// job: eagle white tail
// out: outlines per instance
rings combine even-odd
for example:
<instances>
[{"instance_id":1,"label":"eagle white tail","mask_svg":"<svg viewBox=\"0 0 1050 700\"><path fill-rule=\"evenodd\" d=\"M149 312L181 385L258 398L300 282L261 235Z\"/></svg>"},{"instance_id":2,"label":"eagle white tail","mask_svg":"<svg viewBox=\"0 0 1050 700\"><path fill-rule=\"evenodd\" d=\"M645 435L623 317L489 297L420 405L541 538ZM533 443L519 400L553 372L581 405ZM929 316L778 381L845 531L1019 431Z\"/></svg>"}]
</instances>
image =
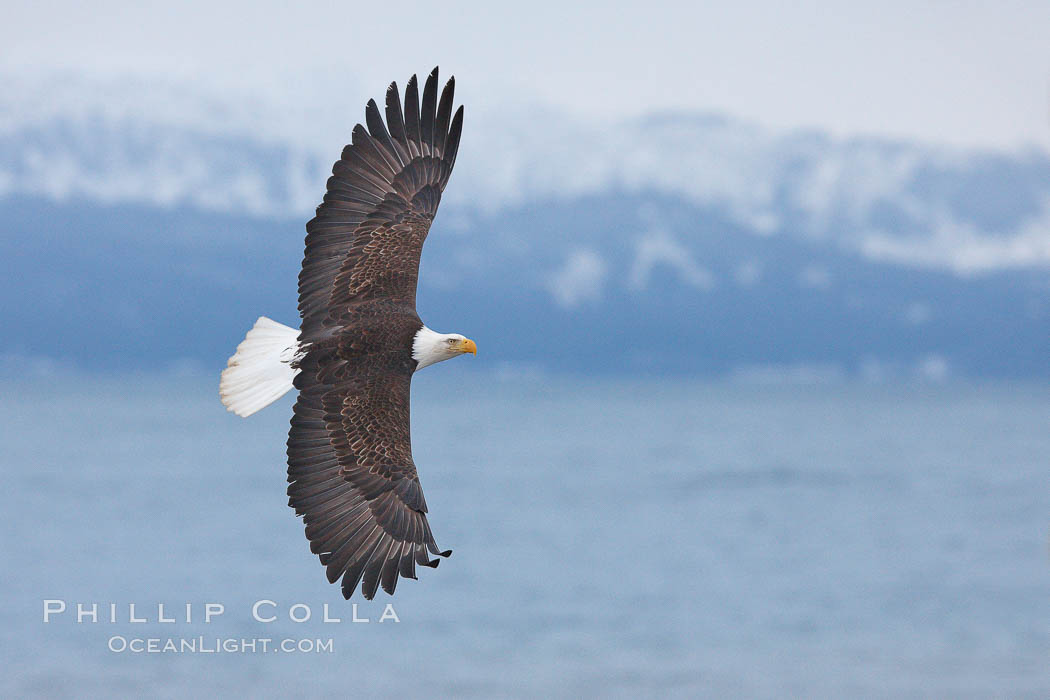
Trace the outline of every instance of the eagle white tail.
<instances>
[{"instance_id":1,"label":"eagle white tail","mask_svg":"<svg viewBox=\"0 0 1050 700\"><path fill-rule=\"evenodd\" d=\"M222 372L219 391L222 402L229 410L242 417L247 417L277 400L293 387L293 380L299 370L290 366L298 350L298 330L276 322L266 317L260 317L237 348L235 354L229 359L227 368Z\"/></svg>"}]
</instances>

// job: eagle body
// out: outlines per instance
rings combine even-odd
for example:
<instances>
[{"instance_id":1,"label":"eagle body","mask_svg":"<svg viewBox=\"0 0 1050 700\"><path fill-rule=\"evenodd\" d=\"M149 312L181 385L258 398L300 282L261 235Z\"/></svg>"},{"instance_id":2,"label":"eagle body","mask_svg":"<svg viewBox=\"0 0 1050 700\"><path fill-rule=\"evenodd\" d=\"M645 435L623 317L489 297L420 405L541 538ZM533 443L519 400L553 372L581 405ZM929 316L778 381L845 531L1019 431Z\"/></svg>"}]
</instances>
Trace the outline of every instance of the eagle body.
<instances>
[{"instance_id":1,"label":"eagle body","mask_svg":"<svg viewBox=\"0 0 1050 700\"><path fill-rule=\"evenodd\" d=\"M341 581L342 594L348 599L357 588L370 600L380 587L393 594L399 577L416 578L416 565L437 567L432 555L449 556L437 546L427 519L427 508L412 455L410 428L410 385L415 370L477 349L474 342L459 334L440 334L426 327L415 308L420 254L456 158L462 126L463 107L452 114L454 79L449 80L438 99L436 68L427 79L420 102L416 76L408 80L403 109L396 83L386 93L385 122L374 99L366 104L366 127L358 124L327 182L327 190L314 218L308 223L303 266L299 278L300 329L296 330L261 317L231 358L220 382L220 395L229 410L248 416L294 387L298 392L287 442L289 505L302 517L311 551L319 556L330 582Z\"/></svg>"}]
</instances>

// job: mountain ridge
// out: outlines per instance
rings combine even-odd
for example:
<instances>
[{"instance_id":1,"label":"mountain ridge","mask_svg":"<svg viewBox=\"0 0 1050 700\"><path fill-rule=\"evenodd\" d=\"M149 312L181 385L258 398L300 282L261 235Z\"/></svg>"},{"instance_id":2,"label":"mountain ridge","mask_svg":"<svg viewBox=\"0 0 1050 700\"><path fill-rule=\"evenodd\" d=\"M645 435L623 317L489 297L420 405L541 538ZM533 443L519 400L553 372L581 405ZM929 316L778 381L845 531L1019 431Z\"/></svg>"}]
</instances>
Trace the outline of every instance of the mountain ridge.
<instances>
[{"instance_id":1,"label":"mountain ridge","mask_svg":"<svg viewBox=\"0 0 1050 700\"><path fill-rule=\"evenodd\" d=\"M1011 153L934 147L890 139L860 138L836 139L814 130L775 132L721 115L666 113L619 122L589 123L539 109L468 116L462 153L444 201L487 213L516 209L534 200L568 200L607 192L653 192L682 197L701 207L720 209L749 232L826 239L867 258L967 274L1010 268L1050 267L1050 155L1037 149ZM35 117L10 97L0 101L0 195L42 195L60 202L76 196L106 203L134 203L271 217L308 217L319 200L332 164L360 115L351 109L342 129L330 128L312 138L291 137L291 125L251 128L249 114L218 118L224 109L251 111L213 101L195 108L190 95L175 95L159 104L192 105L167 110L103 104L101 97L75 104L56 98Z\"/></svg>"},{"instance_id":2,"label":"mountain ridge","mask_svg":"<svg viewBox=\"0 0 1050 700\"><path fill-rule=\"evenodd\" d=\"M431 327L477 336L483 351L477 365L550 371L808 377L1050 377L1050 156L1038 150L1010 153L959 150L883 139L835 139L815 131L773 132L721 115L664 114L614 123L592 123L524 108L509 115L468 116L462 152L423 256L419 308ZM341 144L328 132L285 139L280 128L245 129L255 104L224 120L214 116L230 106L221 101L198 109L155 97L149 108L87 96L78 104L60 94L36 112L10 95L0 97L0 240L7 291L23 301L0 311L7 333L0 353L12 358L50 358L96 371L178 365L220 366L256 315L293 322L304 231ZM161 119L154 115L165 104L176 106ZM361 116L353 109L344 132Z\"/></svg>"},{"instance_id":3,"label":"mountain ridge","mask_svg":"<svg viewBox=\"0 0 1050 700\"><path fill-rule=\"evenodd\" d=\"M867 260L812 240L751 235L715 213L680 199L617 195L546 204L483 217L451 207L435 223L423 255L418 307L430 327L476 337L482 350L476 366L594 374L650 374L761 377L769 368L855 377L955 376L1003 378L1050 377L1050 278L1041 270L1012 270L970 277ZM46 199L0 199L0 216L10 230L33 231L2 262L3 277L24 302L6 305L0 318L8 332L1 352L13 358L49 358L95 371L148 370L190 363L217 371L257 315L295 324L296 278L302 253L302 220L257 218L136 205L58 204ZM664 212L663 228L650 228L645 211L654 206ZM572 224L572 239L557 247L547 242Z\"/></svg>"}]
</instances>

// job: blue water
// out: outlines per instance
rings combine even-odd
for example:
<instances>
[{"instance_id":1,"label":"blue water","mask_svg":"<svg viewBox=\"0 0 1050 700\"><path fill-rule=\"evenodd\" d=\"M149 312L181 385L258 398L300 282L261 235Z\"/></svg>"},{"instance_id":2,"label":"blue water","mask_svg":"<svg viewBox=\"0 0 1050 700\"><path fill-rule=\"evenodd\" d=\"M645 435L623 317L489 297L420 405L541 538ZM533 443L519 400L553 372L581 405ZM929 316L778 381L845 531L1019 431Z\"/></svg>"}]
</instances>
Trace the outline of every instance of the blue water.
<instances>
[{"instance_id":1,"label":"blue water","mask_svg":"<svg viewBox=\"0 0 1050 700\"><path fill-rule=\"evenodd\" d=\"M5 491L1 696L185 697L194 694L508 697L1050 697L1050 389L1044 386L740 386L727 383L549 380L538 377L481 378L455 370L418 376L414 390L414 447L438 543L455 551L450 559L370 603L358 599L358 624L336 587L327 584L285 499L284 447L290 399L244 421L224 412L212 377L8 380L0 403ZM109 651L110 639L203 637L332 639L332 653L137 653ZM100 605L100 623L76 623L70 610L43 623L44 599ZM157 623L157 603L177 612L191 602L193 622ZM252 602L275 600L277 623L253 621ZM208 625L199 619L207 602L222 603L226 612ZM288 620L293 604L309 606L314 617L301 625ZM136 602L147 623L128 622L127 604ZM389 602L401 621L377 622ZM320 622L324 602L342 623ZM118 603L119 622L108 623L109 603Z\"/></svg>"}]
</instances>

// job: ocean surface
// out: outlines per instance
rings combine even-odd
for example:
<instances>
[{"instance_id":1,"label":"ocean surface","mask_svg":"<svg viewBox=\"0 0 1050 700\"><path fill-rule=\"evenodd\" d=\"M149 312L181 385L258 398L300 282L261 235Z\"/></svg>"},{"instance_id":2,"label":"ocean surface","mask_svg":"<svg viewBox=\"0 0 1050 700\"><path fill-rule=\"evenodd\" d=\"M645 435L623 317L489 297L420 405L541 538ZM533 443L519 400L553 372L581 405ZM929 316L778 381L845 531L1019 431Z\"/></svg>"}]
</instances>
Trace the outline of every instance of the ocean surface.
<instances>
[{"instance_id":1,"label":"ocean surface","mask_svg":"<svg viewBox=\"0 0 1050 700\"><path fill-rule=\"evenodd\" d=\"M284 450L291 397L245 421L225 412L216 395L217 377L43 377L5 381L2 397L4 505L0 697L288 697L641 697L1048 698L1050 687L1050 387L1042 385L758 385L694 381L590 380L510 374L496 378L443 367L417 376L413 402L414 449L438 544L455 551L438 569L400 583L395 596L346 602L323 575L286 500ZM261 639L291 640L293 651L261 649ZM45 600L66 605L44 622ZM198 646L163 652L168 642ZM204 622L208 604L224 609Z\"/></svg>"}]
</instances>

